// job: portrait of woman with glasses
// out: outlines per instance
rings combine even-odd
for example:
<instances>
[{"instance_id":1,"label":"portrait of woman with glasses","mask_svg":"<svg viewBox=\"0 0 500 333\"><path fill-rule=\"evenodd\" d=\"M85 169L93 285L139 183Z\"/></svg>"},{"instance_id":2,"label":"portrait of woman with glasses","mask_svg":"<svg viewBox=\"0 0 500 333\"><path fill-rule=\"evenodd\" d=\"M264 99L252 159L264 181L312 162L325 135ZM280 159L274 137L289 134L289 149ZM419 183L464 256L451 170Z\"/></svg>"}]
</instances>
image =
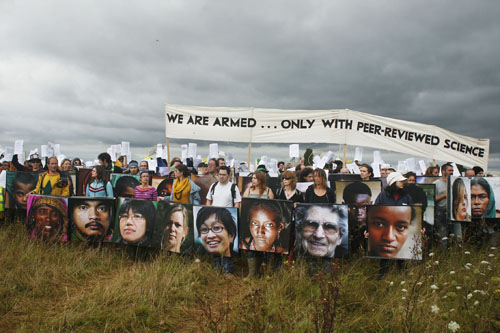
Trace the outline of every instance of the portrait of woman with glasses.
<instances>
[{"instance_id":1,"label":"portrait of woman with glasses","mask_svg":"<svg viewBox=\"0 0 500 333\"><path fill-rule=\"evenodd\" d=\"M196 215L196 221L197 241L201 243L205 251L218 256L231 257L231 254L237 233L236 217L226 208L209 206L201 207L196 206L194 210L199 209Z\"/></svg>"},{"instance_id":2,"label":"portrait of woman with glasses","mask_svg":"<svg viewBox=\"0 0 500 333\"><path fill-rule=\"evenodd\" d=\"M340 257L345 257L347 254L347 205L317 204L311 205L303 204L299 204L296 209L296 245L299 255L310 257L321 257L325 258Z\"/></svg>"}]
</instances>

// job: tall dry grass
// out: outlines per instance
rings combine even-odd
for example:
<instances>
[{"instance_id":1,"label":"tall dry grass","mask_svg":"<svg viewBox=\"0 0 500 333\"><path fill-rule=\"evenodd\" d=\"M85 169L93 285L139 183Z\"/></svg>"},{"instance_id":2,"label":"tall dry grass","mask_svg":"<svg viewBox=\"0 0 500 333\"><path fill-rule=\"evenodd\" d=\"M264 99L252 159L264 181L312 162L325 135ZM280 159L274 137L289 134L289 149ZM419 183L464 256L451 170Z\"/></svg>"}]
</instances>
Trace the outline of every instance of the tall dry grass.
<instances>
[{"instance_id":1,"label":"tall dry grass","mask_svg":"<svg viewBox=\"0 0 500 333\"><path fill-rule=\"evenodd\" d=\"M237 276L227 276L212 270L209 258L202 258L198 264L193 257L149 253L133 248L125 248L112 245L93 248L81 243L50 244L26 238L22 225L14 224L0 227L0 326L3 331L74 331L78 332L109 331L249 332L360 331L391 331L438 332L448 331L449 322L455 321L463 332L492 332L500 330L500 270L498 249L487 247L453 246L448 253L437 251L424 262L410 262L406 270L399 272L395 264L383 280L377 280L379 261L357 257L337 262L329 274L310 275L306 262L287 262L278 270L258 279L248 280L242 278L244 259L237 259Z\"/></svg>"}]
</instances>

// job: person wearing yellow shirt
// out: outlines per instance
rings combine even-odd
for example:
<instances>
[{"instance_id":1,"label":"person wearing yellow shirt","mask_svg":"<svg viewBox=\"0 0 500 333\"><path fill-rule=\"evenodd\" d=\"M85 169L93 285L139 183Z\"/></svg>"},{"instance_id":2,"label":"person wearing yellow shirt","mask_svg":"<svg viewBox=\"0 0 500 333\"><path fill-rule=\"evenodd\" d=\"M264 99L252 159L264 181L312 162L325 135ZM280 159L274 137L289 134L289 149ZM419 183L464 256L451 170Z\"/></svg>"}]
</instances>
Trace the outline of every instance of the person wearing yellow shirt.
<instances>
[{"instance_id":1,"label":"person wearing yellow shirt","mask_svg":"<svg viewBox=\"0 0 500 333\"><path fill-rule=\"evenodd\" d=\"M33 193L38 194L46 195L65 196L69 196L69 187L68 174L64 172L58 171L58 161L56 157L50 157L47 161L47 165L48 171L41 174L38 179L37 185Z\"/></svg>"}]
</instances>

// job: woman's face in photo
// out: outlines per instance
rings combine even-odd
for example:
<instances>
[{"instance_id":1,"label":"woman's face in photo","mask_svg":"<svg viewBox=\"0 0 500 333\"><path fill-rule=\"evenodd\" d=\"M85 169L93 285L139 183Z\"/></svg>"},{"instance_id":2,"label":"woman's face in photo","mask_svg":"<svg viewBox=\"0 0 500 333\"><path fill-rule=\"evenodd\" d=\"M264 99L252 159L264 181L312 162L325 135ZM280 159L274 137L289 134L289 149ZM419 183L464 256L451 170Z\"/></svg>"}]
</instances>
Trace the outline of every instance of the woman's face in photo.
<instances>
[{"instance_id":1,"label":"woman's face in photo","mask_svg":"<svg viewBox=\"0 0 500 333\"><path fill-rule=\"evenodd\" d=\"M202 243L206 251L213 254L217 254L222 255L226 257L230 257L230 245L234 240L234 236L229 235L226 228L224 227L223 223L218 220L215 214L210 216L209 216L201 226L199 230Z\"/></svg>"},{"instance_id":2,"label":"woman's face in photo","mask_svg":"<svg viewBox=\"0 0 500 333\"><path fill-rule=\"evenodd\" d=\"M438 168L434 168L432 171L432 176L439 176L439 170Z\"/></svg>"},{"instance_id":3,"label":"woman's face in photo","mask_svg":"<svg viewBox=\"0 0 500 333\"><path fill-rule=\"evenodd\" d=\"M120 229L120 233L123 240L130 243L134 243L139 241L145 237L146 231L146 218L141 214L133 211L129 208L128 212L124 213L119 216Z\"/></svg>"},{"instance_id":4,"label":"woman's face in photo","mask_svg":"<svg viewBox=\"0 0 500 333\"><path fill-rule=\"evenodd\" d=\"M465 186L461 186L459 191L459 197L455 199L456 204L455 217L457 221L465 221L467 217L468 195Z\"/></svg>"},{"instance_id":5,"label":"woman's face in photo","mask_svg":"<svg viewBox=\"0 0 500 333\"><path fill-rule=\"evenodd\" d=\"M274 243L283 227L283 225L278 222L279 218L275 213L268 210L264 208L259 208L251 211L250 215L250 219L249 223L250 231L254 241L255 249L259 251L271 251Z\"/></svg>"},{"instance_id":6,"label":"woman's face in photo","mask_svg":"<svg viewBox=\"0 0 500 333\"><path fill-rule=\"evenodd\" d=\"M54 240L59 233L61 226L61 221L59 212L56 209L49 206L41 206L36 208L35 215L35 226L36 234L37 238L48 240Z\"/></svg>"},{"instance_id":7,"label":"woman's face in photo","mask_svg":"<svg viewBox=\"0 0 500 333\"><path fill-rule=\"evenodd\" d=\"M164 232L164 237L167 249L170 251L179 253L181 245L188 232L188 228L184 226L184 216L182 211L175 211L174 213L170 214Z\"/></svg>"}]
</instances>

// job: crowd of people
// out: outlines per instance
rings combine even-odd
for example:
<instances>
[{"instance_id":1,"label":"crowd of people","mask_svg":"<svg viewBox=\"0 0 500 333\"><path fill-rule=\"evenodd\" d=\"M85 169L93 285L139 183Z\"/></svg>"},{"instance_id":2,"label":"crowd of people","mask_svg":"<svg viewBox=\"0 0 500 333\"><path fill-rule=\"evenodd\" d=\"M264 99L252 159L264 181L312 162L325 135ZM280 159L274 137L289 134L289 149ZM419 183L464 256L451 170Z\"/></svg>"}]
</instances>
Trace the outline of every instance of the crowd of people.
<instances>
[{"instance_id":1,"label":"crowd of people","mask_svg":"<svg viewBox=\"0 0 500 333\"><path fill-rule=\"evenodd\" d=\"M349 252L366 251L369 256L395 259L408 238L410 228L416 214L415 206L421 207L420 214L427 208L428 200L423 190L415 185L417 176L413 171L403 174L390 167L381 169L379 179L384 186L376 198L372 198L372 192L365 182L375 179L373 167L365 163L358 165L360 173L343 191L343 202L338 202L334 184L329 183L329 175L344 175L350 173L340 160L321 169L307 166L301 161L296 167L278 162L278 178L271 178L266 165L259 165L250 176L249 185L238 189L237 179L238 171L226 166L224 158L213 158L195 168L190 160L184 161L174 157L170 162L157 158L157 166L169 168L169 176L174 179L170 191L152 186L151 177L159 175L159 170L151 171L147 160L126 162L122 157L114 163L108 153L98 154L99 165L93 167L77 204L72 204L71 219L75 225L70 236L82 240L96 241L111 237L111 202L104 200L99 204L84 197L129 197L137 200L122 200L118 212L120 243L146 246L152 242L150 229L157 214L163 216L164 224L161 230L161 242L167 251L179 253L188 233L188 213L183 205L167 208L166 203L203 205L196 214L196 232L204 249L213 255L214 267L228 273L233 273L233 251L237 236L237 219L226 208L241 209L240 221L244 220L249 229L241 231L237 246L245 252L248 263L249 277L257 276L262 263L272 260L276 268L280 266L284 253L299 254L321 260L325 268L333 257L342 258ZM84 167L80 159L58 161L56 157L45 158L45 163L35 154L21 165L16 154L13 159L2 163L2 171L19 171L12 181L10 196L0 187L0 212L3 216L6 207L16 209L21 216L26 216L29 194L40 195L27 217L26 224L33 237L64 240L59 238L56 216L67 226L69 217L62 212L61 202L45 196L69 197L77 194L76 185L71 173ZM482 168L476 167L464 171L464 176L472 178L472 216L463 213L468 197L459 177L453 185L453 221L468 221L497 217L491 187L484 181ZM424 176L435 177L435 217L433 225L424 225L423 232L429 234L437 231L443 240L452 234L457 242L463 236L461 223L449 223L450 218L447 214L448 176L454 173L452 165L446 163L440 167L430 165ZM138 178L128 192L111 185L110 174L124 174ZM388 268L388 261L382 261L380 274L384 275ZM305 183L304 192L297 188L298 183ZM349 229L349 249L345 246L346 242ZM158 201L158 209L154 208L152 202ZM37 178L29 177L29 174L38 174ZM284 233L284 229L291 230L289 234ZM291 224L292 216L297 218Z\"/></svg>"}]
</instances>

